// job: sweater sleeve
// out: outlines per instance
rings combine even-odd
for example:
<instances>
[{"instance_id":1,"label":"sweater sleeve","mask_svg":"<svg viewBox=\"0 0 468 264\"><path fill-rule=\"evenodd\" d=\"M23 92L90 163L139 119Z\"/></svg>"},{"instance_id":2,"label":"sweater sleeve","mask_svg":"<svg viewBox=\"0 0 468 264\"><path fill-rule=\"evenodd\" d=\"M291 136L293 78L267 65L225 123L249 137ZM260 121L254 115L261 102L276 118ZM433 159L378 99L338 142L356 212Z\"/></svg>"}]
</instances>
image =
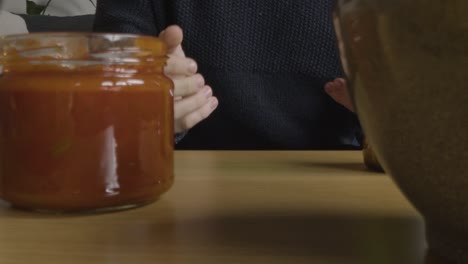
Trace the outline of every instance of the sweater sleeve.
<instances>
[{"instance_id":1,"label":"sweater sleeve","mask_svg":"<svg viewBox=\"0 0 468 264\"><path fill-rule=\"evenodd\" d=\"M94 31L101 32L115 32L130 33L148 35L157 35L161 31L157 27L155 12L154 7L154 2L151 0L98 0L94 25Z\"/></svg>"}]
</instances>

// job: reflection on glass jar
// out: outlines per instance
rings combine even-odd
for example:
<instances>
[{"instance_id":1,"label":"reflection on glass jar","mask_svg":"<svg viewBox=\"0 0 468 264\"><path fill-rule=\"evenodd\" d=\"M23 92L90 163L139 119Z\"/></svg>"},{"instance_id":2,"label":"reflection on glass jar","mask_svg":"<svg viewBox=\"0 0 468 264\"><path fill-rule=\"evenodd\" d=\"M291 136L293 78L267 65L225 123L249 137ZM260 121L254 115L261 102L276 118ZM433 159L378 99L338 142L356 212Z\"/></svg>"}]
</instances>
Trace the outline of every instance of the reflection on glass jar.
<instances>
[{"instance_id":1,"label":"reflection on glass jar","mask_svg":"<svg viewBox=\"0 0 468 264\"><path fill-rule=\"evenodd\" d=\"M163 75L166 52L164 44L156 38L129 35L49 33L11 36L0 40L0 62L3 66L3 73L0 79L0 197L15 206L35 210L62 211L95 211L128 208L154 201L160 195L169 189L173 182L173 113L172 82Z\"/></svg>"}]
</instances>

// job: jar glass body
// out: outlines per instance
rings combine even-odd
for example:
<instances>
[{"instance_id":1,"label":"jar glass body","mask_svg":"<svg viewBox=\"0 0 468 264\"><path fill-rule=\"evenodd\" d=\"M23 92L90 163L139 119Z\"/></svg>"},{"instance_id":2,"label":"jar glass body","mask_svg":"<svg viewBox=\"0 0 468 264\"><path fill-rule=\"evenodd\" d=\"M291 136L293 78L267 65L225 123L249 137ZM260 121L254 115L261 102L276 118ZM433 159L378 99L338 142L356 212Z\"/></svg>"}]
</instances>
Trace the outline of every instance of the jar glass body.
<instances>
[{"instance_id":1,"label":"jar glass body","mask_svg":"<svg viewBox=\"0 0 468 264\"><path fill-rule=\"evenodd\" d=\"M0 197L14 206L34 210L61 211L97 211L127 208L149 203L169 189L173 182L173 113L172 82L162 74L166 59L164 44L155 38L126 35L48 33L12 36L1 39L0 46L3 52L0 61L3 69L0 78Z\"/></svg>"}]
</instances>

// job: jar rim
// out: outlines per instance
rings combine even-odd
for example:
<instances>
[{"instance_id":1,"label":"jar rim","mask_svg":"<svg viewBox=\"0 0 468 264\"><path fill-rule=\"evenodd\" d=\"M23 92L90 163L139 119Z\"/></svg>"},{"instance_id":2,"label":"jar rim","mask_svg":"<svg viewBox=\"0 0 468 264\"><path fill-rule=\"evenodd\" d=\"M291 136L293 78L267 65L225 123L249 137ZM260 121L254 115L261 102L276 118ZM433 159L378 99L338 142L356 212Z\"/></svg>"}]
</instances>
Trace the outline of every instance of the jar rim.
<instances>
[{"instance_id":1,"label":"jar rim","mask_svg":"<svg viewBox=\"0 0 468 264\"><path fill-rule=\"evenodd\" d=\"M165 44L161 39L151 36L121 33L70 32L46 32L40 33L23 34L0 36L0 64L8 65L9 64L23 63L50 64L65 63L77 65L89 65L104 64L108 65L123 64L139 64L165 62L167 52L167 48Z\"/></svg>"}]
</instances>

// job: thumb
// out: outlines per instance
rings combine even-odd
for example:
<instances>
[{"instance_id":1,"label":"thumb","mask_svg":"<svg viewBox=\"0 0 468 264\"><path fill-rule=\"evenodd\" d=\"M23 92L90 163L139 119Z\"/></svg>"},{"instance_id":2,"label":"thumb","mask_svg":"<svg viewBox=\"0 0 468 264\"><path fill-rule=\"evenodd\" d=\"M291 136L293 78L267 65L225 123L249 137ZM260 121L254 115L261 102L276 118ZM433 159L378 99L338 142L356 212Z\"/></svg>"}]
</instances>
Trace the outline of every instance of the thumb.
<instances>
[{"instance_id":1,"label":"thumb","mask_svg":"<svg viewBox=\"0 0 468 264\"><path fill-rule=\"evenodd\" d=\"M164 30L159 34L159 38L167 45L168 49L168 54L171 55L171 54L176 56L185 57L184 51L183 50L181 44L183 40L183 32L181 28L179 26L175 25L171 25Z\"/></svg>"}]
</instances>

